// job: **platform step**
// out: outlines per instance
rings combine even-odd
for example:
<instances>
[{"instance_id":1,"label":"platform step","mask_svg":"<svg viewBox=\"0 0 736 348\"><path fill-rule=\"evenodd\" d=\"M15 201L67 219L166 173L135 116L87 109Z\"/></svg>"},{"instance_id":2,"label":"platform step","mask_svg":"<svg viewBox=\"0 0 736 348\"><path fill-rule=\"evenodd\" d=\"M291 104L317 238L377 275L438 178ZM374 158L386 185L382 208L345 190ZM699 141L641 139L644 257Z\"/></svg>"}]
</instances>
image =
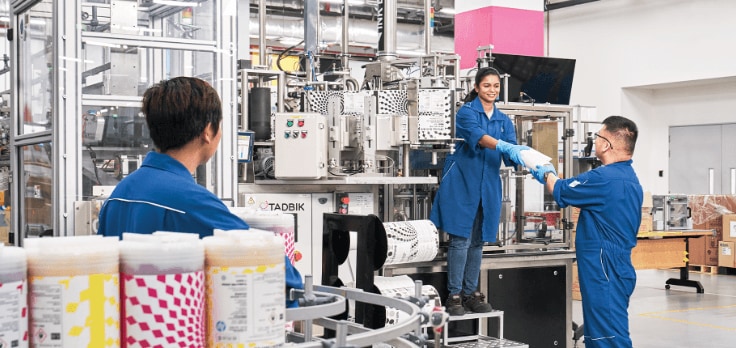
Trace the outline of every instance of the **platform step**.
<instances>
[{"instance_id":1,"label":"platform step","mask_svg":"<svg viewBox=\"0 0 736 348\"><path fill-rule=\"evenodd\" d=\"M504 348L508 347L519 348L529 348L528 344L517 342L506 339L501 339L490 337L484 337L484 338L473 341L458 343L444 346L446 347L459 348Z\"/></svg>"}]
</instances>

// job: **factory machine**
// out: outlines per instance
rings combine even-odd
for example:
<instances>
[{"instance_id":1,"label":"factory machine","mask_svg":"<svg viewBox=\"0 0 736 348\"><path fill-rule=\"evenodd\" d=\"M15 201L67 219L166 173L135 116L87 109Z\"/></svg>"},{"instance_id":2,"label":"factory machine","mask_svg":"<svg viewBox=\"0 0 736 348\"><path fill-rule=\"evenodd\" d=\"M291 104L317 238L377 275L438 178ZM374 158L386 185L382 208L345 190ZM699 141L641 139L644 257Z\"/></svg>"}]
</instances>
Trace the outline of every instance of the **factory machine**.
<instances>
[{"instance_id":1,"label":"factory machine","mask_svg":"<svg viewBox=\"0 0 736 348\"><path fill-rule=\"evenodd\" d=\"M440 234L431 260L368 264L362 253L373 242L363 234L386 237L387 223L427 221L445 158L457 145L454 116L472 85L474 71L460 72L458 55L431 52L429 21L425 21L425 54L411 58L399 58L396 52L396 1L380 1L379 43L374 60L362 62L362 82L350 74L356 63L348 53L349 0L343 3L342 51L329 64L318 40L319 14L318 0L304 1L304 46L298 54L302 68L295 71L273 70L268 63L265 36L259 33L259 64L238 63L232 52L237 35L222 28L235 28L233 16L223 16L227 3L205 1L182 7L165 1L114 1L76 3L65 26L57 25L60 35L51 35L54 10L65 9L66 2L44 1L26 8L31 21L17 21L17 26L33 29L28 36L19 37L16 58L35 57L55 75L31 77L32 67L19 60L20 80L33 81L36 91L17 85L20 95L11 107L29 106L28 115L10 132L25 135L17 138L11 161L25 167L14 174L14 225L24 227L15 241L49 232L53 235L95 234L98 207L117 182L135 170L152 146L139 108L142 92L155 81L179 75L197 76L211 82L221 94L226 115L221 147L211 161L196 172L196 180L236 208L275 211L294 216L295 267L324 285L324 279L341 279L345 285L368 289L357 269L385 278L409 277L435 287L438 299L446 299L444 237ZM449 331L481 331L533 346L563 346L571 341L572 228L569 210L560 210L523 168L501 168L504 191L498 243L484 247L481 285L495 309L503 313L502 320L488 321L469 329L459 323L448 326ZM496 105L514 120L519 143L529 145L549 156L562 176L572 172L572 106L501 102ZM346 219L370 217L372 223L345 230L334 227L343 215ZM345 258L333 258L326 235L345 241ZM478 66L488 66L494 57L489 48L479 48ZM258 1L259 26L265 29L266 1ZM52 183L42 182L25 173L39 172ZM52 47L65 60L57 59L43 47ZM425 13L430 13L430 1L425 1ZM64 88L77 95L68 99ZM289 56L287 48L277 59ZM24 218L16 210L26 210Z\"/></svg>"},{"instance_id":2,"label":"factory machine","mask_svg":"<svg viewBox=\"0 0 736 348\"><path fill-rule=\"evenodd\" d=\"M428 220L434 191L438 188L445 156L453 152L456 142L454 118L462 99L473 85L474 71L461 73L458 56L428 52L416 58L397 58L388 38L379 46L376 61L365 62L363 81L357 81L350 75L348 54L344 51L338 57L340 64L320 75L320 55L309 28L315 28L309 6L305 2L305 38L300 60L304 68L297 71L270 70L265 59L260 65L239 70L240 102L239 132L244 150L238 169L238 206L262 210L278 210L296 215L295 249L300 256L295 264L300 271L327 285L346 285L376 292L366 281L367 273L382 277L408 276L434 286L442 299L446 298L444 236L440 234L436 257L428 261L366 266L365 250L372 250L362 233L384 239L389 232L380 232L379 222L335 227L340 214L350 217L375 216L381 223ZM481 286L495 308L504 314L501 322L490 320L472 328L476 323L452 323L450 331L502 332L501 336L531 346L566 345L572 338L571 319L572 250L570 240L573 228L569 209L559 209L524 168L502 168L503 194L502 215L497 244L485 246ZM560 175L572 174L573 107L562 105L500 102L496 105L514 120L519 143L533 147L551 158ZM478 49L478 66L488 66L493 58L489 46ZM336 242L348 240L338 256L332 254ZM353 312L356 322L368 321L371 315ZM529 336L530 323L541 334ZM378 36L389 37L390 27ZM391 0L378 6L391 6Z\"/></svg>"}]
</instances>

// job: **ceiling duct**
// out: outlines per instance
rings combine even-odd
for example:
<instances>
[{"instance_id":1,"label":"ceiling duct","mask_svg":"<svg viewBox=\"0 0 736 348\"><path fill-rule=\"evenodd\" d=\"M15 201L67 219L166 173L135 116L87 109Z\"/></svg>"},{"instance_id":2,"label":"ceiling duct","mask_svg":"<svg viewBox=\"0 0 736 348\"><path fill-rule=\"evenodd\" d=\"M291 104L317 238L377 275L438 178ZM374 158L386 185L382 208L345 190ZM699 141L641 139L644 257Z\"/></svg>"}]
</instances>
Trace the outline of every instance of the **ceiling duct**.
<instances>
[{"instance_id":1,"label":"ceiling duct","mask_svg":"<svg viewBox=\"0 0 736 348\"><path fill-rule=\"evenodd\" d=\"M271 46L281 47L285 48L294 45L303 40L304 30L304 23L303 19L296 17L269 14L265 26L265 36ZM378 48L378 35L377 22L372 20L351 18L349 22L349 36L348 40L350 47L349 53L355 55L375 55ZM402 23L396 23L396 51L399 56L406 56L411 51L417 55L423 54L424 29L422 25ZM321 16L319 28L320 32L321 50L339 53L341 49L343 17L333 16ZM435 51L453 52L454 47L454 39L450 36L433 35L432 44ZM249 32L251 33L251 42L258 38L259 26L257 14L251 13Z\"/></svg>"}]
</instances>

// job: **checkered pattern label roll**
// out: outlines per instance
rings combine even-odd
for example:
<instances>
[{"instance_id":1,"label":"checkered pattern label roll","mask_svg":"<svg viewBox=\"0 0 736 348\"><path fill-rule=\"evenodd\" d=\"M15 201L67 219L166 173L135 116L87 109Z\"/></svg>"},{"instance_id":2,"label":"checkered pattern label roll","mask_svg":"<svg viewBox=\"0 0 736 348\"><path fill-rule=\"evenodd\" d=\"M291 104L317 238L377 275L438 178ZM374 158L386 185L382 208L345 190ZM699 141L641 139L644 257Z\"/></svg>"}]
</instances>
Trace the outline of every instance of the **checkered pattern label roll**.
<instances>
[{"instance_id":1,"label":"checkered pattern label roll","mask_svg":"<svg viewBox=\"0 0 736 348\"><path fill-rule=\"evenodd\" d=\"M121 315L123 323L122 328L122 347L186 347L195 348L204 347L204 271L154 275L138 275L120 274L123 279L122 294L123 306Z\"/></svg>"}]
</instances>

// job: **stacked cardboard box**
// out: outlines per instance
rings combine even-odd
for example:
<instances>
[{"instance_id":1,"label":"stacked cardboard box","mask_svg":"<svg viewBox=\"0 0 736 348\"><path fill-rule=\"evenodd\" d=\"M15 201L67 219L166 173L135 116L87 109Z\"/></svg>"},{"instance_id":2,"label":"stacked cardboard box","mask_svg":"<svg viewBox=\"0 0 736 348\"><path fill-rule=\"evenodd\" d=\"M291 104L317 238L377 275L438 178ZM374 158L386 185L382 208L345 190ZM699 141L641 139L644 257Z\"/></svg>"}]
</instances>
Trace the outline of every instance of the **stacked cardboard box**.
<instances>
[{"instance_id":1,"label":"stacked cardboard box","mask_svg":"<svg viewBox=\"0 0 736 348\"><path fill-rule=\"evenodd\" d=\"M718 267L727 267L731 268L736 267L736 264L734 254L734 242L720 241L718 249Z\"/></svg>"},{"instance_id":2,"label":"stacked cardboard box","mask_svg":"<svg viewBox=\"0 0 736 348\"><path fill-rule=\"evenodd\" d=\"M720 241L731 241L730 222L732 218L736 219L736 200L736 196L732 195L688 195L688 205L691 210L691 214L694 230L710 230L715 231L715 236L707 236L695 239L689 239L689 257L691 265L718 266L719 244ZM729 226L728 237L724 236L724 226ZM734 241L736 241L736 231L734 233Z\"/></svg>"},{"instance_id":3,"label":"stacked cardboard box","mask_svg":"<svg viewBox=\"0 0 736 348\"><path fill-rule=\"evenodd\" d=\"M735 268L736 266L735 250L734 249L736 245L736 214L722 215L722 241L719 242L718 249L718 267L724 267Z\"/></svg>"},{"instance_id":4,"label":"stacked cardboard box","mask_svg":"<svg viewBox=\"0 0 736 348\"><path fill-rule=\"evenodd\" d=\"M7 210L0 211L0 244L11 245L9 236L10 228L10 222L11 212L9 208L5 209Z\"/></svg>"},{"instance_id":5,"label":"stacked cardboard box","mask_svg":"<svg viewBox=\"0 0 736 348\"><path fill-rule=\"evenodd\" d=\"M582 299L579 281L577 263L573 263L572 266L572 299L575 300L580 300Z\"/></svg>"},{"instance_id":6,"label":"stacked cardboard box","mask_svg":"<svg viewBox=\"0 0 736 348\"><path fill-rule=\"evenodd\" d=\"M538 151L551 158L551 161L557 172L563 175L558 164L559 152L559 141L560 137L558 136L559 122L555 121L539 121L532 124L532 133L533 147Z\"/></svg>"},{"instance_id":7,"label":"stacked cardboard box","mask_svg":"<svg viewBox=\"0 0 736 348\"><path fill-rule=\"evenodd\" d=\"M653 206L653 200L651 192L645 190L644 194L642 208L641 213L642 211L641 223L639 228L639 232L649 232L653 230L653 218L652 214Z\"/></svg>"}]
</instances>

